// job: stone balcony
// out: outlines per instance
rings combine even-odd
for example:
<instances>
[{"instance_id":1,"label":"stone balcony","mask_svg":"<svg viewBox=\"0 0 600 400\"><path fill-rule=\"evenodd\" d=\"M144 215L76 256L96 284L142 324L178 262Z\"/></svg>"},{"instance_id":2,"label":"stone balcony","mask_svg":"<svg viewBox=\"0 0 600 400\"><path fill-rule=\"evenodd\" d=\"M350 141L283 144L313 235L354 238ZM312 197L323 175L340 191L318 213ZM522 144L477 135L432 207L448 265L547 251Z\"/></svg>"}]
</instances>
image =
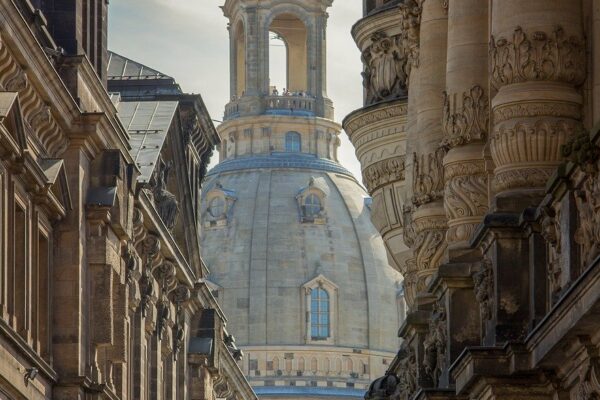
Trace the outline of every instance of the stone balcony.
<instances>
[{"instance_id":1,"label":"stone balcony","mask_svg":"<svg viewBox=\"0 0 600 400\"><path fill-rule=\"evenodd\" d=\"M224 120L229 120L241 117L255 115L276 115L289 116L312 117L322 117L328 119L333 119L333 108L329 99L320 99L307 95L302 96L298 95L273 95L269 96L246 96L233 100L225 106Z\"/></svg>"}]
</instances>

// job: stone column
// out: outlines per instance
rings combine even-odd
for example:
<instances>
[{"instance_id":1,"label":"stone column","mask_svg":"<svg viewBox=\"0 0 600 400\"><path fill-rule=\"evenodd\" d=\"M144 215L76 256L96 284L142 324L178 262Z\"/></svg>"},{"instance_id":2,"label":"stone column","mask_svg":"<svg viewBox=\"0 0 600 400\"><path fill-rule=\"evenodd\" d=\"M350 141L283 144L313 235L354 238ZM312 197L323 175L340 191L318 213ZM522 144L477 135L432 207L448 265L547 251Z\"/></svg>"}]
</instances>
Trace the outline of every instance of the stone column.
<instances>
[{"instance_id":1,"label":"stone column","mask_svg":"<svg viewBox=\"0 0 600 400\"><path fill-rule=\"evenodd\" d=\"M416 282L417 292L425 289L431 277L442 262L446 251L445 231L448 225L443 205L443 168L442 161L445 151L439 146L442 139L443 92L445 88L447 33L448 28L446 11L442 2L435 0L425 0L422 4L422 13L420 25L418 60L418 81L411 81L413 97L408 102L415 101L416 126L409 134L408 140L413 150L413 192L412 201L414 206L411 227L414 231L411 247L414 253L416 271Z\"/></svg>"},{"instance_id":2,"label":"stone column","mask_svg":"<svg viewBox=\"0 0 600 400\"><path fill-rule=\"evenodd\" d=\"M585 49L581 24L581 3L568 0L557 0L549 2L544 0L508 0L493 2L492 17L492 35L489 48L491 83L498 93L492 98L493 130L490 140L490 149L496 168L494 174L496 190L495 208L504 211L518 211L533 202L538 202L546 182L561 160L560 148L580 126L582 98L577 89L585 79Z\"/></svg>"},{"instance_id":3,"label":"stone column","mask_svg":"<svg viewBox=\"0 0 600 400\"><path fill-rule=\"evenodd\" d=\"M260 91L260 86L261 79L260 72L261 59L259 55L259 49L261 40L262 30L259 29L260 27L258 11L256 7L248 7L245 11L247 16L246 27L245 25L246 43L246 88L245 95L252 96L258 95Z\"/></svg>"},{"instance_id":4,"label":"stone column","mask_svg":"<svg viewBox=\"0 0 600 400\"><path fill-rule=\"evenodd\" d=\"M444 136L443 145L449 150L444 159L445 187L444 203L449 227L446 236L452 257L457 248L465 249L474 230L488 210L488 178L483 154L485 141L488 133L489 116L488 69L487 65L488 47L488 23L489 19L488 2L479 0L449 1L448 18L448 45L446 83L443 120Z\"/></svg>"}]
</instances>

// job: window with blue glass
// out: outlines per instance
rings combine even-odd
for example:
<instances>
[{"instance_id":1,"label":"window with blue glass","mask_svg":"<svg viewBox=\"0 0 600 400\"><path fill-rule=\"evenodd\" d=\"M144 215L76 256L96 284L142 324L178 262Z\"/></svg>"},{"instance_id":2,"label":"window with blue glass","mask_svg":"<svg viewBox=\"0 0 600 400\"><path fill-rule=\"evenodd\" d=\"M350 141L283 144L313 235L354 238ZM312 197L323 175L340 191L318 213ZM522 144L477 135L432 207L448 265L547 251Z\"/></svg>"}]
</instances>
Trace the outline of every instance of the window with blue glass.
<instances>
[{"instance_id":1,"label":"window with blue glass","mask_svg":"<svg viewBox=\"0 0 600 400\"><path fill-rule=\"evenodd\" d=\"M316 288L311 290L311 334L312 340L324 340L328 338L330 330L329 295L326 290L320 288Z\"/></svg>"},{"instance_id":2,"label":"window with blue glass","mask_svg":"<svg viewBox=\"0 0 600 400\"><path fill-rule=\"evenodd\" d=\"M285 148L286 152L300 152L301 150L301 138L299 133L295 132L288 132L287 134L286 132L285 144Z\"/></svg>"}]
</instances>

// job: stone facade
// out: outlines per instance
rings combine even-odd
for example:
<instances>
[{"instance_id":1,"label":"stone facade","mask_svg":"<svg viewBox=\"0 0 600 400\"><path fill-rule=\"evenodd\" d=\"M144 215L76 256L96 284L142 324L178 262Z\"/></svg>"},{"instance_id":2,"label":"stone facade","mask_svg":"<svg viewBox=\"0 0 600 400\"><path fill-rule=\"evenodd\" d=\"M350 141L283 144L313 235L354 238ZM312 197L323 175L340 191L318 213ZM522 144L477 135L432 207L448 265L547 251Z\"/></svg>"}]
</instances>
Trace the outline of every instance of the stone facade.
<instances>
[{"instance_id":1,"label":"stone facade","mask_svg":"<svg viewBox=\"0 0 600 400\"><path fill-rule=\"evenodd\" d=\"M257 399L236 363L242 355L225 328L226 320L204 279L208 273L200 257L198 209L200 185L212 150L219 140L200 96L184 94L171 78L147 68L144 76L141 65L106 51L107 0L47 2L20 0L0 3L0 255L0 399Z\"/></svg>"},{"instance_id":2,"label":"stone facade","mask_svg":"<svg viewBox=\"0 0 600 400\"><path fill-rule=\"evenodd\" d=\"M361 398L373 378L385 373L399 344L396 332L403 318L404 297L399 287L401 276L388 265L384 245L370 219L371 199L350 173L337 162L341 126L333 121L332 107L325 90L326 11L331 4L328 0L261 1L227 0L223 9L229 19L232 65L232 101L226 106L225 121L217 128L221 139L220 163L207 174L202 197L202 245L204 258L211 272L208 282L230 320L229 328L246 355L240 366L260 398ZM278 93L267 86L269 74L268 44L269 30L280 35L288 47L288 93Z\"/></svg>"},{"instance_id":3,"label":"stone facade","mask_svg":"<svg viewBox=\"0 0 600 400\"><path fill-rule=\"evenodd\" d=\"M405 0L384 2L364 1L365 17L355 24L352 33L363 55L365 106L348 116L343 123L361 162L365 184L373 196L373 219L384 238L391 261L403 274L409 313L399 335L405 339L395 360L383 377L373 382L366 396L370 399L448 398L481 399L593 399L600 395L597 366L599 306L598 237L595 230L600 141L597 80L600 69L597 44L600 10L595 1L554 1Z\"/></svg>"}]
</instances>

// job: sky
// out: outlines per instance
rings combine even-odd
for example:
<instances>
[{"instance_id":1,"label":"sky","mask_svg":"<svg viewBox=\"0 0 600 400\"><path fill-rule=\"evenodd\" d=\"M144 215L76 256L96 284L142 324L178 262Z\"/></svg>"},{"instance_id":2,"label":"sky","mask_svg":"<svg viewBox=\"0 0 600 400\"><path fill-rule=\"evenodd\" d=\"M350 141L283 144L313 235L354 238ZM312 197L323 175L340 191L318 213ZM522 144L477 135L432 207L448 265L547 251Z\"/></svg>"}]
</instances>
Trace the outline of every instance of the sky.
<instances>
[{"instance_id":1,"label":"sky","mask_svg":"<svg viewBox=\"0 0 600 400\"><path fill-rule=\"evenodd\" d=\"M185 92L201 94L211 116L215 120L221 120L225 105L229 99L229 43L226 19L219 8L225 0L111 0L109 7L109 49L175 78ZM341 122L345 116L362 105L362 89L360 53L350 34L351 27L362 15L362 5L360 0L335 0L333 6L329 9L327 75L329 97L334 101L336 122ZM343 131L338 160L360 180L360 166L355 156L354 149ZM218 161L218 157L214 155L211 165Z\"/></svg>"}]
</instances>

